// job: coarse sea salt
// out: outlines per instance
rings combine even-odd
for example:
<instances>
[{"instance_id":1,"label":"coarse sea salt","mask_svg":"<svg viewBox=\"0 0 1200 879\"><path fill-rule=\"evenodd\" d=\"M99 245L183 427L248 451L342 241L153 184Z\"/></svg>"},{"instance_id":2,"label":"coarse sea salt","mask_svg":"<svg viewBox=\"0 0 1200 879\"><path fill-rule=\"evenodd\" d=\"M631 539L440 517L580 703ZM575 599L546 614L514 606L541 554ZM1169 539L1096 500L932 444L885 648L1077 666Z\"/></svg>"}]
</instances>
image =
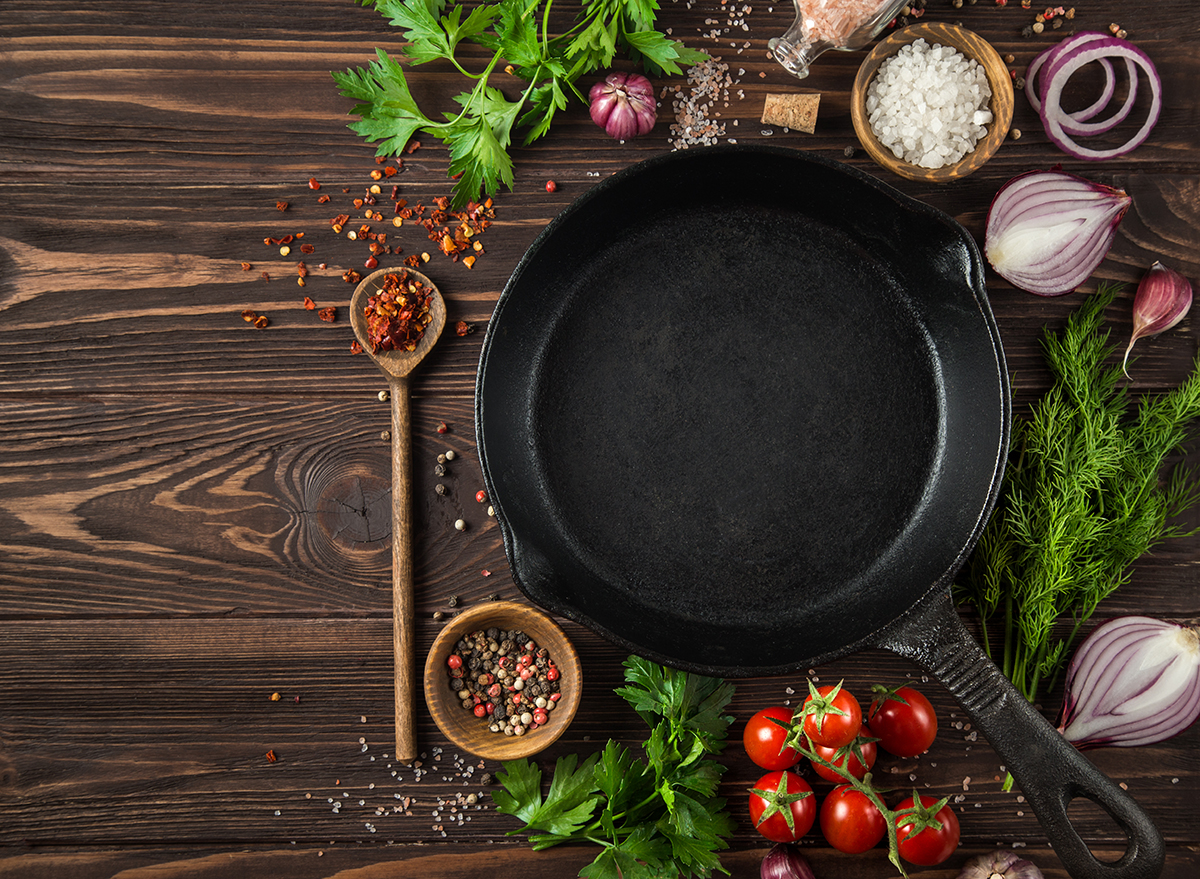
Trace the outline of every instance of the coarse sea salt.
<instances>
[{"instance_id":1,"label":"coarse sea salt","mask_svg":"<svg viewBox=\"0 0 1200 879\"><path fill-rule=\"evenodd\" d=\"M970 152L987 133L987 125L993 121L990 109L991 92L983 66L952 48L918 39L884 61L867 89L866 113L873 132L882 145L903 161L923 168L936 169L957 162Z\"/></svg>"}]
</instances>

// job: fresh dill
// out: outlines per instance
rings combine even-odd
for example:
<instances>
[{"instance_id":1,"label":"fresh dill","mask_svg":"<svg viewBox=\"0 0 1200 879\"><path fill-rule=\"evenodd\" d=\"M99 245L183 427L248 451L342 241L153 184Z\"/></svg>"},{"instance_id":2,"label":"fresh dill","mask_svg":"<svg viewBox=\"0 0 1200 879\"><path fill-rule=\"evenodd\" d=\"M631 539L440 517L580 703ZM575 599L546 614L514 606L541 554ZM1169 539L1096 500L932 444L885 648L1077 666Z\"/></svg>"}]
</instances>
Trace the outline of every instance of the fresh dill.
<instances>
[{"instance_id":1,"label":"fresh dill","mask_svg":"<svg viewBox=\"0 0 1200 879\"><path fill-rule=\"evenodd\" d=\"M1051 689L1079 632L1101 602L1130 579L1132 563L1160 542L1194 533L1174 521L1200 501L1200 483L1189 469L1178 465L1166 479L1161 477L1167 457L1181 450L1190 436L1187 428L1200 414L1200 357L1188 379L1174 390L1139 397L1135 408L1102 325L1104 312L1119 291L1119 285L1103 284L1070 317L1062 332L1045 331L1042 350L1055 382L1025 420L1014 420L1010 455L997 508L955 590L957 599L975 608L983 627L985 648L1021 693L1032 702L1042 689Z\"/></svg>"}]
</instances>

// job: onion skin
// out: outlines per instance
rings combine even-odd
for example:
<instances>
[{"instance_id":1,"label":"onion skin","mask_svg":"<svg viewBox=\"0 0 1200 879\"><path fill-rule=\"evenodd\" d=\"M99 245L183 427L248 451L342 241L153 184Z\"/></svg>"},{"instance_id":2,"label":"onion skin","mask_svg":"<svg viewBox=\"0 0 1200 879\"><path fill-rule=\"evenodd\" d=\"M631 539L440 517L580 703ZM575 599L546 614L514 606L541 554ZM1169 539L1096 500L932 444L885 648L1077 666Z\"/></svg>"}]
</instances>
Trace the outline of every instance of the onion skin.
<instances>
[{"instance_id":1,"label":"onion skin","mask_svg":"<svg viewBox=\"0 0 1200 879\"><path fill-rule=\"evenodd\" d=\"M604 80L593 85L589 92L590 114L592 120L614 138L624 140L648 133L656 122L657 104L651 83L645 77L635 73L614 72L607 75Z\"/></svg>"},{"instance_id":2,"label":"onion skin","mask_svg":"<svg viewBox=\"0 0 1200 879\"><path fill-rule=\"evenodd\" d=\"M1031 862L1020 857L1011 851L998 850L989 854L973 858L966 863L959 874L958 879L1045 879L1039 868Z\"/></svg>"},{"instance_id":3,"label":"onion skin","mask_svg":"<svg viewBox=\"0 0 1200 879\"><path fill-rule=\"evenodd\" d=\"M1130 350L1139 338L1156 335L1174 327L1187 315L1193 300L1192 285L1185 277L1156 261L1140 282L1134 299L1133 310L1133 329L1131 338L1125 352L1122 366L1125 370Z\"/></svg>"},{"instance_id":4,"label":"onion skin","mask_svg":"<svg viewBox=\"0 0 1200 879\"><path fill-rule=\"evenodd\" d=\"M1103 260L1112 245L1117 227L1133 200L1123 191L1060 171L1028 171L1008 181L995 196L988 213L984 248L985 256L998 274L1020 289L1042 296L1058 296L1070 293L1087 280Z\"/></svg>"},{"instance_id":5,"label":"onion skin","mask_svg":"<svg viewBox=\"0 0 1200 879\"><path fill-rule=\"evenodd\" d=\"M786 843L780 843L773 846L760 864L760 879L815 879L814 873L806 860L795 845Z\"/></svg>"},{"instance_id":6,"label":"onion skin","mask_svg":"<svg viewBox=\"0 0 1200 879\"><path fill-rule=\"evenodd\" d=\"M1200 714L1200 629L1140 616L1124 616L1109 621L1096 628L1077 650L1069 665L1059 731L1080 750L1103 746L1131 747L1163 741L1186 729Z\"/></svg>"}]
</instances>

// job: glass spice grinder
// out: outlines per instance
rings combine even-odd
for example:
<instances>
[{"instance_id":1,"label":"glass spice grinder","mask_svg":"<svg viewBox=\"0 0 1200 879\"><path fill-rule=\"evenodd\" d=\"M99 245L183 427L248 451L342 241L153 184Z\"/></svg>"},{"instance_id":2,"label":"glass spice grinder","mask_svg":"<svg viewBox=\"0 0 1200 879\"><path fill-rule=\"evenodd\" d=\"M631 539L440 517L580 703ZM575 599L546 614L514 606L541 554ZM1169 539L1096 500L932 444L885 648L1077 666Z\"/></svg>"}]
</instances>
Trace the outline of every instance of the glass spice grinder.
<instances>
[{"instance_id":1,"label":"glass spice grinder","mask_svg":"<svg viewBox=\"0 0 1200 879\"><path fill-rule=\"evenodd\" d=\"M856 50L862 47L880 32L909 0L793 0L796 11L795 21L783 36L771 39L768 44L771 54L787 70L801 80L808 76L810 66L819 55L830 49L845 50Z\"/></svg>"}]
</instances>

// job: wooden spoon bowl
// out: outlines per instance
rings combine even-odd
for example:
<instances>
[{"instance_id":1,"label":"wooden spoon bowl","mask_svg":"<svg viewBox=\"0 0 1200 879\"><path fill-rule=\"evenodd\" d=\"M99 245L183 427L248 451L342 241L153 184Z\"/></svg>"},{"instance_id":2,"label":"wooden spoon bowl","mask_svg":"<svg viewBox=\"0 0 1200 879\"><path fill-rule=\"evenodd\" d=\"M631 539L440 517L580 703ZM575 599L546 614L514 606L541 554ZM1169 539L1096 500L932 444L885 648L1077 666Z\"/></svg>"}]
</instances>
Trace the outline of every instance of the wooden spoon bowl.
<instances>
[{"instance_id":1,"label":"wooden spoon bowl","mask_svg":"<svg viewBox=\"0 0 1200 879\"><path fill-rule=\"evenodd\" d=\"M965 177L982 167L994 155L1006 138L1011 125L1014 107L1014 91L1010 74L996 50L980 36L957 25L939 22L915 24L893 31L870 51L860 66L852 88L851 103L852 122L861 144L877 163L900 176L913 180L944 183ZM992 93L990 104L993 119L984 138L958 162L935 169L926 168L903 161L882 145L872 130L866 109L866 91L885 59L919 39L924 39L931 45L938 44L954 49L983 67Z\"/></svg>"},{"instance_id":2,"label":"wooden spoon bowl","mask_svg":"<svg viewBox=\"0 0 1200 879\"><path fill-rule=\"evenodd\" d=\"M546 615L528 606L514 602L493 601L478 605L458 615L446 625L436 638L425 662L424 685L426 704L439 729L453 744L469 753L486 759L505 760L526 758L541 751L558 739L570 724L580 703L582 691L582 667L574 647L562 630ZM547 724L518 736L508 736L489 730L489 721L478 717L463 707L456 693L451 689L447 661L458 641L467 634L491 628L525 631L540 647L545 647L560 673L560 700L549 714Z\"/></svg>"},{"instance_id":3,"label":"wooden spoon bowl","mask_svg":"<svg viewBox=\"0 0 1200 879\"><path fill-rule=\"evenodd\" d=\"M430 351L443 330L446 320L446 304L434 284L423 274L407 269L381 269L365 277L355 290L350 303L351 323L358 341L387 377L391 402L393 582L393 622L395 670L396 761L410 764L416 757L414 698L415 659L413 613L414 606L411 485L412 453L408 376ZM432 293L430 308L432 319L414 350L372 351L364 312L368 299L382 289L386 275L400 275L405 272L420 282Z\"/></svg>"}]
</instances>

